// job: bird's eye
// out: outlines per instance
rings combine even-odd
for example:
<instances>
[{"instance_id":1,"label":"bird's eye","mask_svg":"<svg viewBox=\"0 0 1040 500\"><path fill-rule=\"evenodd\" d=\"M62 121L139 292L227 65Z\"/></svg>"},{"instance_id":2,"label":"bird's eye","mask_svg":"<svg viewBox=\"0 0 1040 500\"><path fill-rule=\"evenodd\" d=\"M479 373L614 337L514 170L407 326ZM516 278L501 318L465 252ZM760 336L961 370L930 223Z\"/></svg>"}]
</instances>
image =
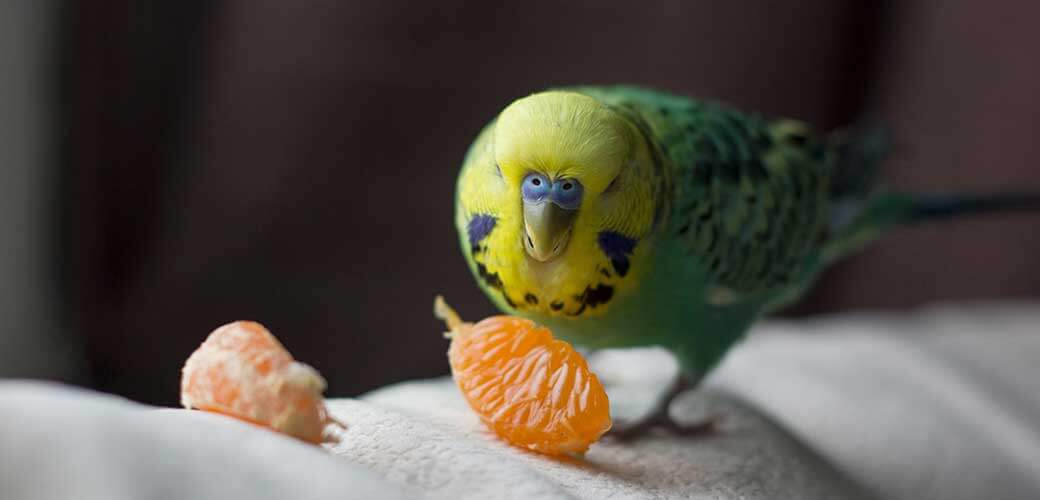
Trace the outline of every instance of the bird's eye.
<instances>
[{"instance_id":1,"label":"bird's eye","mask_svg":"<svg viewBox=\"0 0 1040 500\"><path fill-rule=\"evenodd\" d=\"M577 209L581 203L583 192L583 188L580 182L574 179L560 179L553 185L552 194L552 200L561 207L569 209Z\"/></svg>"},{"instance_id":2,"label":"bird's eye","mask_svg":"<svg viewBox=\"0 0 1040 500\"><path fill-rule=\"evenodd\" d=\"M548 179L543 175L535 173L530 173L524 180L522 186L522 194L525 201L540 201L544 199L550 194L551 184Z\"/></svg>"}]
</instances>

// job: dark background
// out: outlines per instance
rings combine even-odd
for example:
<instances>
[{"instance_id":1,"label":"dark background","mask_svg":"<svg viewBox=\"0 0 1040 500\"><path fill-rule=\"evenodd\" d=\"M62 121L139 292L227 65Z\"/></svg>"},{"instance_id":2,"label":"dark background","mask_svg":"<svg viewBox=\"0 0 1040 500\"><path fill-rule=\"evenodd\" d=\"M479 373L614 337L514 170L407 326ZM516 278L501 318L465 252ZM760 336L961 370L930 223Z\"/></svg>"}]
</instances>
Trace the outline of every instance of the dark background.
<instances>
[{"instance_id":1,"label":"dark background","mask_svg":"<svg viewBox=\"0 0 1040 500\"><path fill-rule=\"evenodd\" d=\"M377 2L242 0L221 3L112 1L52 4L41 41L49 64L42 73L51 149L42 186L41 274L62 356L45 357L15 375L60 378L151 403L176 404L181 363L213 327L245 317L265 323L298 358L315 366L330 380L330 395L352 395L392 382L447 373L442 327L430 314L433 295L441 292L469 319L493 312L464 267L452 223L454 179L463 153L481 126L511 100L548 86L581 83L636 83L723 101L768 115L798 117L824 130L853 122L867 109L880 114L895 133L897 148L882 177L898 188L934 191L1040 189L1040 54L1040 4L1033 2L690 1L562 3L536 0L513 5L479 1ZM833 270L794 315L865 308L909 308L933 301L1040 296L1040 217L1008 214L899 231Z\"/></svg>"}]
</instances>

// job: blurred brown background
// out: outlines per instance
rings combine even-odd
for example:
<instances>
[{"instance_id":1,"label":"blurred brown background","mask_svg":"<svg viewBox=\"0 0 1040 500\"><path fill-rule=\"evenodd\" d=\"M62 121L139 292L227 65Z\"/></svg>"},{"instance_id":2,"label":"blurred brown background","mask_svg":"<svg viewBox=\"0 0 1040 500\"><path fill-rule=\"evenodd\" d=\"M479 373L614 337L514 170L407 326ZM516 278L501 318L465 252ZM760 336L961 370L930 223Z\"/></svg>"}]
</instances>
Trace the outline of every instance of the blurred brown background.
<instances>
[{"instance_id":1,"label":"blurred brown background","mask_svg":"<svg viewBox=\"0 0 1040 500\"><path fill-rule=\"evenodd\" d=\"M43 17L23 11L23 17L44 27L31 33L44 65L33 88L51 125L40 129L54 153L41 159L42 223L50 227L38 237L43 296L55 299L46 317L63 355L48 357L14 374L61 378L148 402L175 404L180 364L213 327L247 317L266 323L297 357L316 366L329 380L331 395L351 395L396 381L446 373L445 342L430 312L433 294L443 293L469 318L493 312L470 278L457 248L452 217L454 176L466 148L480 127L510 100L551 85L582 83L637 83L724 101L766 114L798 117L826 130L854 121L865 109L879 112L893 129L898 147L883 176L890 185L926 191L1039 189L1040 69L1039 3L802 1L782 3L746 1L586 2L365 2L242 0L221 3L116 1L47 4ZM794 315L864 308L906 308L933 301L1040 296L1040 216L1009 215L900 231L830 273Z\"/></svg>"}]
</instances>

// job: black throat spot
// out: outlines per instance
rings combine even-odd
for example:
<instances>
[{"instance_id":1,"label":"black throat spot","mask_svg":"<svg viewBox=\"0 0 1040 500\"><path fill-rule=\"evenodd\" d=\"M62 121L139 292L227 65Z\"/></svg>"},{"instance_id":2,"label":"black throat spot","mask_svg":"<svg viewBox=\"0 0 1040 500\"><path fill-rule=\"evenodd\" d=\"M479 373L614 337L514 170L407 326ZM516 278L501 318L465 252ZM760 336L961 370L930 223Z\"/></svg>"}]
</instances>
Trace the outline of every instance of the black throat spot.
<instances>
[{"instance_id":1,"label":"black throat spot","mask_svg":"<svg viewBox=\"0 0 1040 500\"><path fill-rule=\"evenodd\" d=\"M477 262L476 267L478 276L486 283L486 285L494 289L503 290L503 284L498 273L490 273L483 263Z\"/></svg>"},{"instance_id":2,"label":"black throat spot","mask_svg":"<svg viewBox=\"0 0 1040 500\"><path fill-rule=\"evenodd\" d=\"M603 284L599 284L595 287L586 287L585 291L579 296L580 300L585 304L594 308L608 302L612 299L614 292L614 288L611 286Z\"/></svg>"},{"instance_id":3,"label":"black throat spot","mask_svg":"<svg viewBox=\"0 0 1040 500\"><path fill-rule=\"evenodd\" d=\"M499 292L508 306L514 309L523 309L527 305L523 302L517 302L511 299L506 290L505 284L501 279L498 273L489 272L486 266L482 263L476 261L476 271L481 280L490 288ZM530 298L525 297L526 302L530 304ZM536 304L538 298L531 295L534 299Z\"/></svg>"},{"instance_id":4,"label":"black throat spot","mask_svg":"<svg viewBox=\"0 0 1040 500\"><path fill-rule=\"evenodd\" d=\"M566 313L571 316L578 316L584 313L587 308L594 308L607 303L614 297L614 287L601 283L593 287L588 285L581 294L573 296L574 300L578 301L580 305L576 311Z\"/></svg>"}]
</instances>

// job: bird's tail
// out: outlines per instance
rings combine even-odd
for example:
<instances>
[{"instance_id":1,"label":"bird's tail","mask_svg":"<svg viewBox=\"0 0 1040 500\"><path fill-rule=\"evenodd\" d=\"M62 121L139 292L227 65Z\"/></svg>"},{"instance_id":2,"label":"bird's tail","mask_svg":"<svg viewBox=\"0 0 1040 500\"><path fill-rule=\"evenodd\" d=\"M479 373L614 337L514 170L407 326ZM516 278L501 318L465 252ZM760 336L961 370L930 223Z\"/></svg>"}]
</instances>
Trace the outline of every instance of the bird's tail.
<instances>
[{"instance_id":1,"label":"bird's tail","mask_svg":"<svg viewBox=\"0 0 1040 500\"><path fill-rule=\"evenodd\" d=\"M948 218L1001 212L1034 210L1040 213L1040 190L1029 193L965 194L918 194L887 191L878 187L876 181L880 165L890 149L889 135L883 126L869 125L840 132L831 137L830 146L835 158L830 187L831 208L829 229L822 251L807 269L802 286L791 289L776 298L766 307L770 310L776 310L792 303L800 297L820 272L833 262L864 247L886 231L895 227Z\"/></svg>"},{"instance_id":2,"label":"bird's tail","mask_svg":"<svg viewBox=\"0 0 1040 500\"><path fill-rule=\"evenodd\" d=\"M906 196L904 213L898 222L902 224L915 223L935 219L939 219L964 215L983 214L993 212L1025 210L1040 210L1040 193L1003 193L988 195L939 195L919 194Z\"/></svg>"},{"instance_id":3,"label":"bird's tail","mask_svg":"<svg viewBox=\"0 0 1040 500\"><path fill-rule=\"evenodd\" d=\"M857 126L839 130L827 136L828 147L834 154L834 165L831 177L830 190L831 199L851 201L864 198L874 189L880 166L892 150L891 133L877 118L864 118Z\"/></svg>"},{"instance_id":4,"label":"bird's tail","mask_svg":"<svg viewBox=\"0 0 1040 500\"><path fill-rule=\"evenodd\" d=\"M920 194L893 192L880 192L868 197L854 216L847 217L848 223L832 228L832 233L824 253L828 260L842 256L856 250L874 239L884 231L893 227L949 218L1002 212L1025 211L1040 211L1040 192L983 194Z\"/></svg>"},{"instance_id":5,"label":"bird's tail","mask_svg":"<svg viewBox=\"0 0 1040 500\"><path fill-rule=\"evenodd\" d=\"M967 194L917 194L886 191L878 188L876 179L882 163L892 149L891 133L878 119L869 118L859 121L861 125L833 133L828 142L835 158L830 187L831 209L828 241L824 253L825 260L832 260L854 251L873 240L884 231L893 227L940 219L978 214L1022 210L1040 210L1040 191L1027 193Z\"/></svg>"}]
</instances>

